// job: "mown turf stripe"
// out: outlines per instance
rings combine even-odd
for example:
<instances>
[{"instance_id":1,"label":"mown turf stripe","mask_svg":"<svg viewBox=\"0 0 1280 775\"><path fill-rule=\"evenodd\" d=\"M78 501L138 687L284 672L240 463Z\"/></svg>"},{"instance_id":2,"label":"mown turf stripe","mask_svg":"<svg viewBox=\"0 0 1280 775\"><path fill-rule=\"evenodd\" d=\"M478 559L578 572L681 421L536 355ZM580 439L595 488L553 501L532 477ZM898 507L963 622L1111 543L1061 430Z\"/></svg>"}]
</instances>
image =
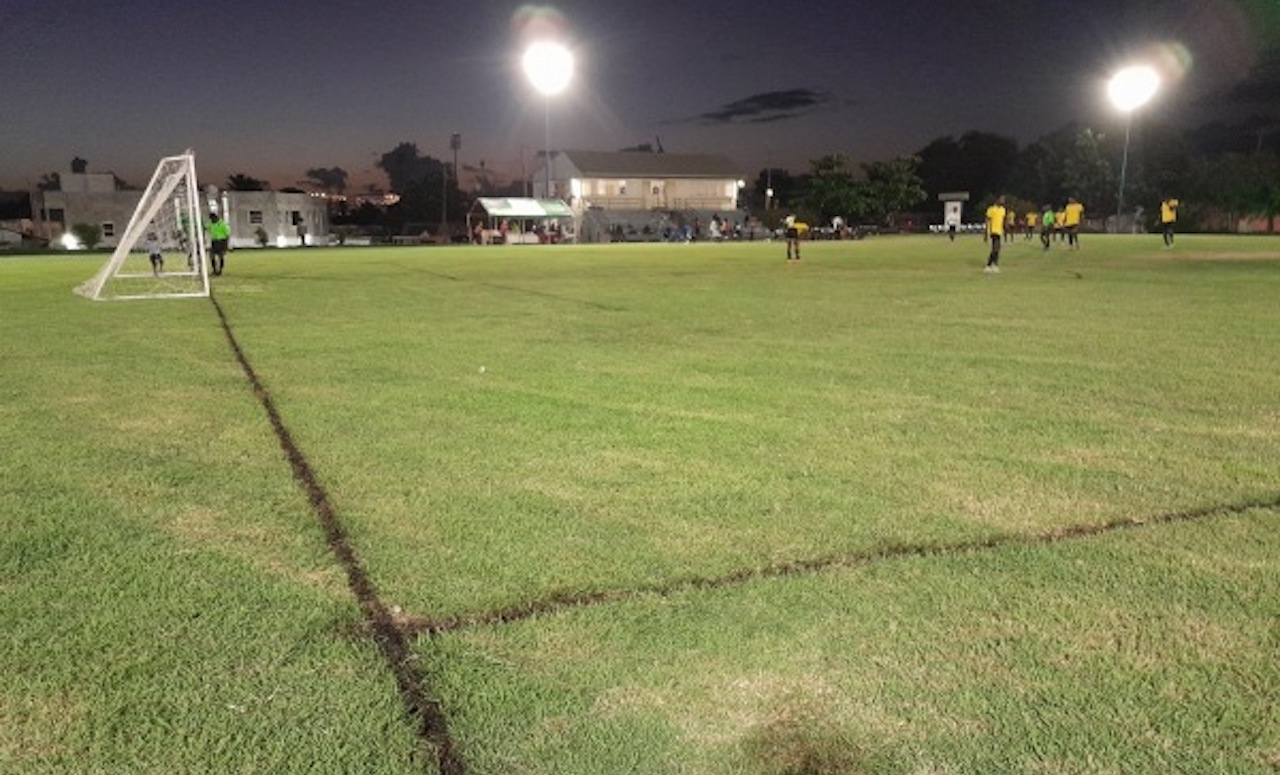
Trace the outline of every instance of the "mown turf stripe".
<instances>
[{"instance_id":1,"label":"mown turf stripe","mask_svg":"<svg viewBox=\"0 0 1280 775\"><path fill-rule=\"evenodd\" d=\"M421 741L435 751L440 775L464 775L465 768L453 745L446 719L438 701L429 695L425 676L417 665L409 645L410 633L397 626L388 608L380 599L376 589L352 547L341 521L313 470L286 426L269 392L259 378L239 344L222 307L212 294L211 299L231 348L266 413L298 483L305 491L312 508L324 529L329 545L345 571L349 587L357 600L366 624L396 681L403 702L409 715L419 721L418 734Z\"/></svg>"},{"instance_id":2,"label":"mown turf stripe","mask_svg":"<svg viewBox=\"0 0 1280 775\"><path fill-rule=\"evenodd\" d=\"M477 627L514 622L577 608L630 601L649 596L666 596L689 590L714 589L740 585L756 580L795 576L904 558L956 556L1016 546L1026 546L1089 538L1123 530L1226 517L1256 510L1280 512L1280 497L1276 497L1232 504L1223 504L1152 516L1121 518L1104 523L1071 525L1031 534L1011 534L949 544L893 543L858 552L828 555L790 561L757 568L744 568L714 577L686 577L659 584L549 596L504 608L449 617L410 619L405 626L410 632L426 632L432 635L445 634Z\"/></svg>"}]
</instances>

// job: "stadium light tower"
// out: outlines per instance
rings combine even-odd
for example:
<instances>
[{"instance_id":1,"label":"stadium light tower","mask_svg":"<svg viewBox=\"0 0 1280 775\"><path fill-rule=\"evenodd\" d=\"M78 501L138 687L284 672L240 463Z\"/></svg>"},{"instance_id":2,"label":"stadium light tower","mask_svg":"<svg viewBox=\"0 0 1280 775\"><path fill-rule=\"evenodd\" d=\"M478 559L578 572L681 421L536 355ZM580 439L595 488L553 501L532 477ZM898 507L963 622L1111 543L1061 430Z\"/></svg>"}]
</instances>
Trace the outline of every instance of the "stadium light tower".
<instances>
[{"instance_id":1,"label":"stadium light tower","mask_svg":"<svg viewBox=\"0 0 1280 775\"><path fill-rule=\"evenodd\" d=\"M1148 66L1131 66L1118 71L1111 79L1108 86L1108 93L1113 105L1126 114L1126 131L1119 184L1116 225L1118 230L1123 208L1123 201L1133 112L1148 102L1155 94L1160 84L1160 78L1154 69Z\"/></svg>"},{"instance_id":2,"label":"stadium light tower","mask_svg":"<svg viewBox=\"0 0 1280 775\"><path fill-rule=\"evenodd\" d=\"M523 68L533 87L543 95L545 100L546 130L546 189L544 196L551 197L550 98L565 90L573 76L574 62L572 53L560 43L542 41L531 44L525 51L522 61Z\"/></svg>"}]
</instances>

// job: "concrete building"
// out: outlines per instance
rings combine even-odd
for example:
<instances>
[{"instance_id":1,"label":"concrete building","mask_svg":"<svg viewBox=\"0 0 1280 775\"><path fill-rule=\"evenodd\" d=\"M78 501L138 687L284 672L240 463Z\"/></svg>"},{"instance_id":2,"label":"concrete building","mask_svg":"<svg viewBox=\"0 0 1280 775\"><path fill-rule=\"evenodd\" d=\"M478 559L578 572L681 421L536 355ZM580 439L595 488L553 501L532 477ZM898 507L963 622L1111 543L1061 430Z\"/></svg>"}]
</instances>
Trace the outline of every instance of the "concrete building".
<instances>
[{"instance_id":1,"label":"concrete building","mask_svg":"<svg viewBox=\"0 0 1280 775\"><path fill-rule=\"evenodd\" d=\"M89 173L81 159L76 161L71 172L59 174L60 189L33 192L32 197L36 233L54 243L76 223L99 225L102 238L99 247L116 247L144 192L140 190L122 190L113 173ZM310 245L328 245L330 230L326 200L306 194L270 191L221 191L214 194L209 206L221 212L231 227L233 248L262 246L298 246L303 240Z\"/></svg>"}]
</instances>

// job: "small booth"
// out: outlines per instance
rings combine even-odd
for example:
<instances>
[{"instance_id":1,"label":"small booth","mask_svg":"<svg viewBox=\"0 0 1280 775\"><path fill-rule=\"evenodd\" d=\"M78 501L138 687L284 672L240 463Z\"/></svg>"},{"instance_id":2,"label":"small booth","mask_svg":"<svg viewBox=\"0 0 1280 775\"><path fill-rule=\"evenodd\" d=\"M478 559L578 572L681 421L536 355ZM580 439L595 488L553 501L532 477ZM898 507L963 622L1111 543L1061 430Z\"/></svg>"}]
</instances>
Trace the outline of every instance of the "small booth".
<instances>
[{"instance_id":1,"label":"small booth","mask_svg":"<svg viewBox=\"0 0 1280 775\"><path fill-rule=\"evenodd\" d=\"M969 192L946 192L938 194L938 198L944 205L944 213L943 230L953 238L959 232L964 230L963 217L963 203L969 201Z\"/></svg>"},{"instance_id":2,"label":"small booth","mask_svg":"<svg viewBox=\"0 0 1280 775\"><path fill-rule=\"evenodd\" d=\"M573 210L561 199L505 198L482 197L477 199L467 215L468 232L475 244L552 244L575 241L577 230Z\"/></svg>"}]
</instances>

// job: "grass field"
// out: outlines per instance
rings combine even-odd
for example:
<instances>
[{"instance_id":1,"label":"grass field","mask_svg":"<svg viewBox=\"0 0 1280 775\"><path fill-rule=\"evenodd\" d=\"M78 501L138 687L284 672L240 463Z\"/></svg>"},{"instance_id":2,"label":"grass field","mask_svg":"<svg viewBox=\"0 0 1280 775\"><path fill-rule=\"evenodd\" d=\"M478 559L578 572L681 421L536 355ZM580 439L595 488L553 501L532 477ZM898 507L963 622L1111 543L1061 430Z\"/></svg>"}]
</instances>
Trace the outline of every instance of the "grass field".
<instances>
[{"instance_id":1,"label":"grass field","mask_svg":"<svg viewBox=\"0 0 1280 775\"><path fill-rule=\"evenodd\" d=\"M1083 236L1081 252L1009 245L1000 275L986 275L980 238L894 237L806 245L802 265L787 266L781 244L411 248L234 251L209 300L91 303L70 293L105 257L0 259L0 676L0 773L678 773L692 775L950 775L964 773L1278 773L1280 757L1280 238L1181 237L1172 252L1150 237Z\"/></svg>"}]
</instances>

